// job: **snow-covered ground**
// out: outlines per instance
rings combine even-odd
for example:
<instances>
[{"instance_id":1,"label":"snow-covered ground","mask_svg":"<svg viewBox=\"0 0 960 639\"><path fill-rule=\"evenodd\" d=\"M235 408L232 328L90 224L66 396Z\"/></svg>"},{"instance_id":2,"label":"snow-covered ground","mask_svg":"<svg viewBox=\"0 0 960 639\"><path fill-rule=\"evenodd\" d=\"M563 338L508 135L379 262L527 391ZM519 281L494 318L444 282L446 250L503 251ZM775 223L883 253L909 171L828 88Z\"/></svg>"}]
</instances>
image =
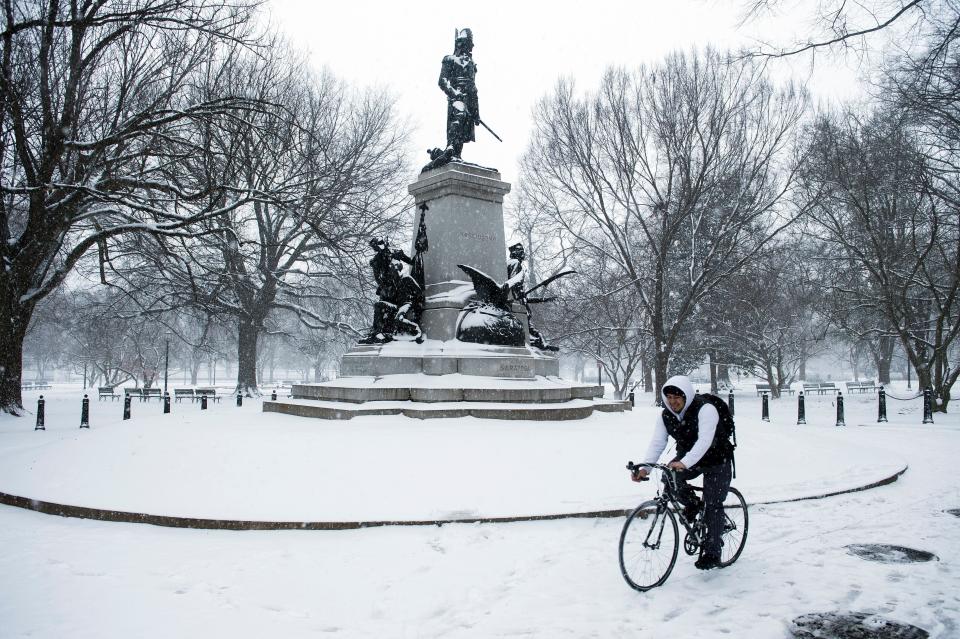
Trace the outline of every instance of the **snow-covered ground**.
<instances>
[{"instance_id":1,"label":"snow-covered ground","mask_svg":"<svg viewBox=\"0 0 960 639\"><path fill-rule=\"evenodd\" d=\"M577 519L501 524L454 524L341 531L205 531L68 519L0 506L0 637L316 637L605 637L697 634L706 637L786 637L789 620L807 612L835 610L872 611L925 628L935 637L960 637L959 518L944 511L960 507L960 482L953 471L960 448L960 419L955 412L923 427L920 402L889 401L890 424L876 425L876 395L847 396L847 428L836 429L833 397L808 397L808 426L796 426L796 397L772 402L770 424L760 422L760 401L746 390L737 395L738 477L734 482L753 504L853 487L908 465L899 481L880 488L825 499L753 506L747 549L733 568L701 574L684 555L667 584L644 595L630 590L619 575L616 550L622 519ZM47 432L33 432L33 419L0 418L0 491L61 503L190 516L295 520L406 519L533 514L627 507L642 500L655 486L630 483L623 465L644 451L655 411L645 395L631 414L598 414L577 423L503 422L473 419L420 421L397 417L328 422L260 412L259 401L237 408L229 398L202 414L195 404L174 404L172 415L162 416L159 404L134 404L134 419L122 422L120 403L92 401L91 431L79 431L79 389L61 387L47 391ZM872 564L845 552L845 544L870 542L896 544L934 552L941 560L924 564Z\"/></svg>"}]
</instances>

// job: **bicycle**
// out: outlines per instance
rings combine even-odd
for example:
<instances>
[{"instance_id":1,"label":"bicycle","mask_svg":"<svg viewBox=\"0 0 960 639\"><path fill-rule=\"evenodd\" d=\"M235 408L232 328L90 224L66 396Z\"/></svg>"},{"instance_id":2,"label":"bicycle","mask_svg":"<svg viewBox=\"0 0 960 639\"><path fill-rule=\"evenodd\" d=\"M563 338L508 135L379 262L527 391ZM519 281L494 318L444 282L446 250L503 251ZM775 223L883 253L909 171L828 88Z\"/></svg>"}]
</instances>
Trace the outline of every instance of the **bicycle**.
<instances>
[{"instance_id":1,"label":"bicycle","mask_svg":"<svg viewBox=\"0 0 960 639\"><path fill-rule=\"evenodd\" d=\"M700 508L693 521L688 521L678 495L676 472L667 466L658 464L644 464L634 465L632 461L627 463L627 469L633 472L645 467L663 471L666 478L654 499L645 501L630 513L623 527L619 544L619 557L621 572L628 585L639 591L646 591L663 584L671 573L677 559L680 543L677 522L678 517L686 532L683 543L685 553L692 556L698 553L706 538L706 525L703 520L704 508ZM746 541L749 521L746 503L742 495L737 489L730 487L724 503L724 521L720 567L730 566L740 557ZM703 488L691 486L698 493Z\"/></svg>"}]
</instances>

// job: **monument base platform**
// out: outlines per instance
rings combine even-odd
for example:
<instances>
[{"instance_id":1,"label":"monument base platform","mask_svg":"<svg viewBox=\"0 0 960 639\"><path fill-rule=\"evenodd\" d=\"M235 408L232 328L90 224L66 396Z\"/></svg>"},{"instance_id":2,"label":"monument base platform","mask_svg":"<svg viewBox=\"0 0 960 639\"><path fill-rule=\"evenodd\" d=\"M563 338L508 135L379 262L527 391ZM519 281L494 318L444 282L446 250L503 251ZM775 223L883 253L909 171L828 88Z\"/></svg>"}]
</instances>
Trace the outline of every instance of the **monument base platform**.
<instances>
[{"instance_id":1,"label":"monument base platform","mask_svg":"<svg viewBox=\"0 0 960 639\"><path fill-rule=\"evenodd\" d=\"M466 343L456 340L440 340L428 339L421 343L397 340L386 344L359 345L342 357L340 372L342 377L377 377L386 375L423 374L430 376L443 376L453 374L468 376L533 380L538 377L557 377L559 373L559 361L553 353L526 346L516 347Z\"/></svg>"},{"instance_id":2,"label":"monument base platform","mask_svg":"<svg viewBox=\"0 0 960 639\"><path fill-rule=\"evenodd\" d=\"M263 411L326 419L349 419L356 416L401 414L419 419L461 417L519 420L566 420L586 418L595 411L622 411L631 409L630 401L604 400L602 387L575 383L556 377L536 377L532 379L504 379L456 374L442 375L409 374L372 377L349 377L316 384L297 384L292 387L290 398L264 402Z\"/></svg>"}]
</instances>

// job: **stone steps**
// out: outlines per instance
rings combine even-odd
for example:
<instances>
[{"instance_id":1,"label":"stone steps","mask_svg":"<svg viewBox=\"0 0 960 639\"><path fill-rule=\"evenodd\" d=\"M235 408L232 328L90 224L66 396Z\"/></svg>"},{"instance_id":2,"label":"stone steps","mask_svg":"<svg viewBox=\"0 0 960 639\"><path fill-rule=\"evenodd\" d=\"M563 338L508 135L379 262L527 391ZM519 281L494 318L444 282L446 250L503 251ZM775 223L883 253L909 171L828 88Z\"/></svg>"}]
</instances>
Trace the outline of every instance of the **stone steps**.
<instances>
[{"instance_id":1,"label":"stone steps","mask_svg":"<svg viewBox=\"0 0 960 639\"><path fill-rule=\"evenodd\" d=\"M371 379L371 385L353 385L330 383L293 385L290 394L291 398L313 400L357 403L376 401L407 401L427 403L458 402L559 403L578 399L592 399L602 396L604 390L599 386L567 383L541 384L534 382L512 382L510 386L474 387L460 388L454 387L412 386L378 383Z\"/></svg>"},{"instance_id":2,"label":"stone steps","mask_svg":"<svg viewBox=\"0 0 960 639\"><path fill-rule=\"evenodd\" d=\"M310 400L290 398L264 402L263 411L332 420L344 420L359 416L398 415L419 419L469 417L488 419L550 421L574 420L589 417L595 410L605 412L631 410L630 401L578 399L548 403L517 402L451 401L420 402L416 401L363 401L359 402Z\"/></svg>"}]
</instances>

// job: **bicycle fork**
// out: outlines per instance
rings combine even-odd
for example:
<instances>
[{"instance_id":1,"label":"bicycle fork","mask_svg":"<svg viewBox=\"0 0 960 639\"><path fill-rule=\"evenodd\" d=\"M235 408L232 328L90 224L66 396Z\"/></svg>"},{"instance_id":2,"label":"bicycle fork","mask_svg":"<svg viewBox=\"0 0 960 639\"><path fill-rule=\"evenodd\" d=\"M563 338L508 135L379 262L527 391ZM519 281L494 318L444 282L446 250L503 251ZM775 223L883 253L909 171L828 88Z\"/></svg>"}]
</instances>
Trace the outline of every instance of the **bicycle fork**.
<instances>
[{"instance_id":1,"label":"bicycle fork","mask_svg":"<svg viewBox=\"0 0 960 639\"><path fill-rule=\"evenodd\" d=\"M656 518L651 526L643 543L643 547L655 550L659 549L662 537L662 533L667 519L664 513L665 505L658 505L655 515ZM651 537L655 537L655 541L651 541Z\"/></svg>"}]
</instances>

